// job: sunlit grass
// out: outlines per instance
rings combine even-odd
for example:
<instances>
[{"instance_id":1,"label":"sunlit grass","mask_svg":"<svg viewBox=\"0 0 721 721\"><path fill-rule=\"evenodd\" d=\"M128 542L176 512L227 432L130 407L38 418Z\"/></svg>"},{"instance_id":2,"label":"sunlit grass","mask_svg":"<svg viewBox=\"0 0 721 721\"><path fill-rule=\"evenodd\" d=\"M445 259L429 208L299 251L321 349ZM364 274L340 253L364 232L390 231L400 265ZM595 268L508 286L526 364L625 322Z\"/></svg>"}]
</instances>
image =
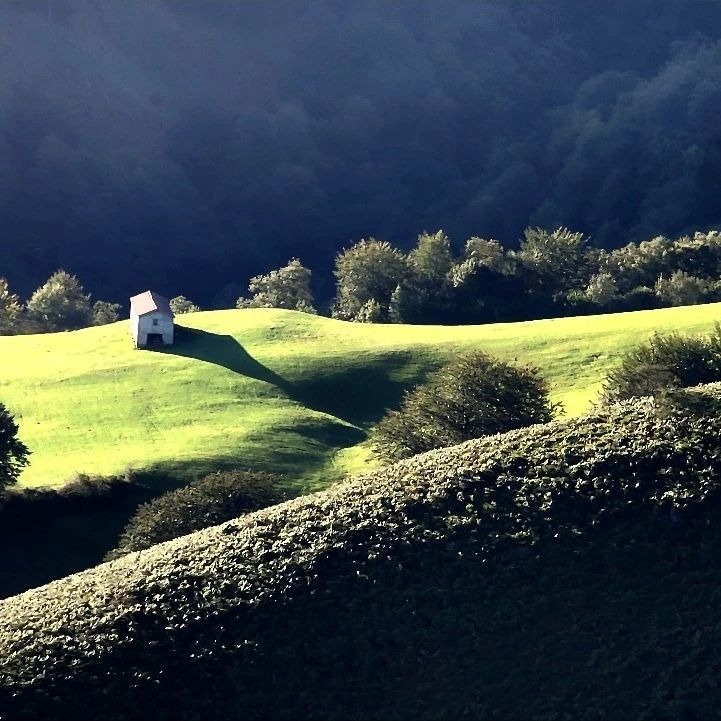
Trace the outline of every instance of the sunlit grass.
<instances>
[{"instance_id":1,"label":"sunlit grass","mask_svg":"<svg viewBox=\"0 0 721 721\"><path fill-rule=\"evenodd\" d=\"M597 395L602 377L620 354L655 331L705 332L721 317L721 304L706 305L610 315L464 327L378 325L352 324L293 312L272 310L237 310L197 313L180 317L179 323L205 332L184 337L170 352L134 351L125 322L68 333L0 338L0 399L17 416L22 438L32 451L31 464L20 479L23 485L59 485L78 472L109 474L129 468L169 470L184 477L224 465L271 470L285 474L289 481L313 489L373 463L365 441L367 429L382 415L384 408L396 406L404 388L422 379L429 371L462 350L478 347L504 358L536 364L550 382L554 399L562 402L568 415L583 413Z\"/></svg>"}]
</instances>

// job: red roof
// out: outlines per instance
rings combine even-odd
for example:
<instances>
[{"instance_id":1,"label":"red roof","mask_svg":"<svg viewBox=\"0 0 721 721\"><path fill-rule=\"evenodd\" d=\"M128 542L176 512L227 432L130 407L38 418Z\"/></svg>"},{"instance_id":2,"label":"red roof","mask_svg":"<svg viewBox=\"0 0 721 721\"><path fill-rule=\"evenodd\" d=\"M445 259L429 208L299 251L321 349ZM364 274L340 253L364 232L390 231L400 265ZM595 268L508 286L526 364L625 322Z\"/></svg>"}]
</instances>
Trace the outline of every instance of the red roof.
<instances>
[{"instance_id":1,"label":"red roof","mask_svg":"<svg viewBox=\"0 0 721 721\"><path fill-rule=\"evenodd\" d=\"M148 313L157 311L163 314L173 317L173 313L169 305L169 301L164 297L151 290L149 290L130 298L131 308L140 316L144 315Z\"/></svg>"}]
</instances>

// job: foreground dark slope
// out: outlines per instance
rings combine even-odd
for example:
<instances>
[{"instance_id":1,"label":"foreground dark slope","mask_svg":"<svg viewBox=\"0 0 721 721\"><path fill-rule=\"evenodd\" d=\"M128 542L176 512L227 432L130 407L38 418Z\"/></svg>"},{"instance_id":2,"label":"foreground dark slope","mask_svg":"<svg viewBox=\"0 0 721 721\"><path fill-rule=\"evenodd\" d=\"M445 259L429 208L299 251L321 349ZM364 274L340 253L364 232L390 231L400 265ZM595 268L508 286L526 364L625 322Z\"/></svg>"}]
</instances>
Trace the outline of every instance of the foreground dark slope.
<instances>
[{"instance_id":1,"label":"foreground dark slope","mask_svg":"<svg viewBox=\"0 0 721 721\"><path fill-rule=\"evenodd\" d=\"M328 489L73 576L0 603L0 646L3 650L0 710L9 717L125 718L290 717L564 717L721 716L719 589L721 452L720 386L692 394L696 414L646 400L563 423L553 423L430 453Z\"/></svg>"}]
</instances>

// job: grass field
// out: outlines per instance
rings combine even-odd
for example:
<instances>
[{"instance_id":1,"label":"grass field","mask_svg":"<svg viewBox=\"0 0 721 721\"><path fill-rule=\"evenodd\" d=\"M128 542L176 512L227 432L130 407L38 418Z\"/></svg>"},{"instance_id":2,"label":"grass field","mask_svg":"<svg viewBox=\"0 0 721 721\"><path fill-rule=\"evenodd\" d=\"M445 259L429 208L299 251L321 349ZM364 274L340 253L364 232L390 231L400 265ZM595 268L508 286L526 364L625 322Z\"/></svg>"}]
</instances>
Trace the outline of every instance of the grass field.
<instances>
[{"instance_id":1,"label":"grass field","mask_svg":"<svg viewBox=\"0 0 721 721\"><path fill-rule=\"evenodd\" d=\"M78 472L109 474L132 468L185 478L219 467L244 467L282 472L290 483L306 490L318 488L349 473L365 469L371 461L365 442L367 430L387 408L396 406L404 390L461 349L480 348L503 357L537 365L552 384L554 399L562 402L569 416L581 413L596 397L602 376L623 351L656 331L705 332L721 317L721 303L620 314L465 327L360 325L281 310L231 310L182 315L178 344L165 351L134 351L125 322L67 333L0 338L0 399L15 415L32 456L20 483L27 486L60 485Z\"/></svg>"}]
</instances>

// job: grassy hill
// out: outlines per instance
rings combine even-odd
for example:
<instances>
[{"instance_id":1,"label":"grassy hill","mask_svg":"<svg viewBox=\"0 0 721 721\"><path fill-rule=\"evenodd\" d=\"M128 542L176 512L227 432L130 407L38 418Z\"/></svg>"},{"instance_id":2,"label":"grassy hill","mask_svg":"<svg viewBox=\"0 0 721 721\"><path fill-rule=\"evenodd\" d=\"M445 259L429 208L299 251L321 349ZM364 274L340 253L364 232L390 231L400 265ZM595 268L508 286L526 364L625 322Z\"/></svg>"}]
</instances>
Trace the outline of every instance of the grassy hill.
<instances>
[{"instance_id":1,"label":"grassy hill","mask_svg":"<svg viewBox=\"0 0 721 721\"><path fill-rule=\"evenodd\" d=\"M20 480L25 486L60 485L78 472L112 474L129 467L182 478L219 467L239 466L280 472L305 489L320 488L350 472L366 469L370 460L364 443L367 428L382 415L384 408L396 406L402 391L460 350L475 348L538 365L552 384L554 399L562 401L569 415L581 413L596 396L600 379L621 352L656 331L706 332L721 315L721 303L610 315L466 327L358 325L281 310L235 310L197 313L178 319L186 328L175 347L163 352L133 350L125 322L68 333L0 338L0 398L18 418L22 438L32 451L31 464Z\"/></svg>"},{"instance_id":2,"label":"grassy hill","mask_svg":"<svg viewBox=\"0 0 721 721\"><path fill-rule=\"evenodd\" d=\"M5 718L174 718L717 718L721 712L718 560L721 556L721 384L693 392L695 412L645 399L574 419L507 433L428 453L333 487L155 547L0 602L0 714Z\"/></svg>"}]
</instances>

